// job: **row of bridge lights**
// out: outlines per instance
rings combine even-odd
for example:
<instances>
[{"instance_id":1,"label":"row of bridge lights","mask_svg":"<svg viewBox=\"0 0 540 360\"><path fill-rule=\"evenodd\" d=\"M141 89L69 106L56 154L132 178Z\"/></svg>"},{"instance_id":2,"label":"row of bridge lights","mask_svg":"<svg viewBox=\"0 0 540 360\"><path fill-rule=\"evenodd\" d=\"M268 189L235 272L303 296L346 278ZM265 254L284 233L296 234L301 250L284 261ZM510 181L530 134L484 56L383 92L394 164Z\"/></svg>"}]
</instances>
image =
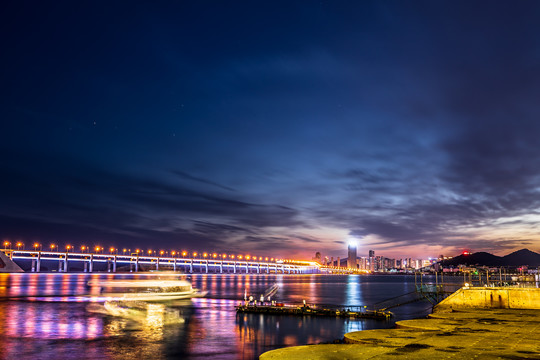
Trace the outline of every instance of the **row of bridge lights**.
<instances>
[{"instance_id":1,"label":"row of bridge lights","mask_svg":"<svg viewBox=\"0 0 540 360\"><path fill-rule=\"evenodd\" d=\"M171 251L170 255L174 257L178 256L187 257L191 256L193 258L216 259L231 259L259 261L279 261L277 260L285 261L282 259L264 257L260 257L249 255L219 254L217 253L177 251ZM162 250L158 251L150 249L146 251L139 249L135 249L132 253L131 249L123 248L120 253L118 248L110 247L109 249L109 254L138 255L146 255L144 254L159 256L169 255L169 251ZM35 251L43 251L42 244L38 243L34 243L32 246ZM18 250L25 250L25 244L22 242L17 242L14 244ZM100 246L95 246L93 250L97 253L95 254L104 253L105 248ZM92 248L84 245L80 247L81 253L90 252ZM60 251L60 247L55 244L50 244L50 251ZM65 245L65 251L68 252L76 250L74 246L67 244L69 245ZM11 242L7 241L4 241L4 249L11 249Z\"/></svg>"}]
</instances>

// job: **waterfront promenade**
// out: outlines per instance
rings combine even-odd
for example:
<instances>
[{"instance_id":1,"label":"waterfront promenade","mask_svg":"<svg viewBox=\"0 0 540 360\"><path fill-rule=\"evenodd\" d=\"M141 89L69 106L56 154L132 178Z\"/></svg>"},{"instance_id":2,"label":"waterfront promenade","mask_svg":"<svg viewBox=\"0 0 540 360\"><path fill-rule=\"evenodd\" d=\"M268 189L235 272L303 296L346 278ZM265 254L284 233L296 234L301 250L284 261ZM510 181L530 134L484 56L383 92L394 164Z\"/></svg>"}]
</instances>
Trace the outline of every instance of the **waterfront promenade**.
<instances>
[{"instance_id":1,"label":"waterfront promenade","mask_svg":"<svg viewBox=\"0 0 540 360\"><path fill-rule=\"evenodd\" d=\"M445 305L438 308L426 319L419 319L398 321L395 329L370 330L350 332L344 335L344 344L327 344L300 346L280 349L267 352L260 356L260 360L287 359L397 359L437 359L441 358L460 359L540 359L540 309L490 308L486 301L484 308L478 308L455 306L456 302L449 298ZM533 297L540 293L540 289L529 289Z\"/></svg>"}]
</instances>

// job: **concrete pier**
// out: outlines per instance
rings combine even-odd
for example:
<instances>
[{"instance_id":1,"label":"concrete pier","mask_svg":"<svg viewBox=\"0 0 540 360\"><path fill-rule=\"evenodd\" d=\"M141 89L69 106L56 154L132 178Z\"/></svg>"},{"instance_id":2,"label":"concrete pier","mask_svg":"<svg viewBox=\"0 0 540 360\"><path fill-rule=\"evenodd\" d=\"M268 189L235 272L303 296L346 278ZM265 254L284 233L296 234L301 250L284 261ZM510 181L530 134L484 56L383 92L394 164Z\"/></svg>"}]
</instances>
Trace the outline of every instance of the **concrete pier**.
<instances>
[{"instance_id":1,"label":"concrete pier","mask_svg":"<svg viewBox=\"0 0 540 360\"><path fill-rule=\"evenodd\" d=\"M535 288L503 288L508 296L508 303L519 308L490 308L492 298L496 300L502 288L473 288L462 289L443 301L427 319L420 319L400 321L396 323L396 329L369 330L347 333L344 337L345 344L329 344L298 346L269 351L260 356L261 360L286 359L438 359L444 358L461 359L540 359L540 310L536 307L532 309L522 308L528 306L539 306L535 299L540 290ZM506 302L493 302L493 307L498 307ZM461 302L465 298L470 299L476 307L467 302Z\"/></svg>"}]
</instances>

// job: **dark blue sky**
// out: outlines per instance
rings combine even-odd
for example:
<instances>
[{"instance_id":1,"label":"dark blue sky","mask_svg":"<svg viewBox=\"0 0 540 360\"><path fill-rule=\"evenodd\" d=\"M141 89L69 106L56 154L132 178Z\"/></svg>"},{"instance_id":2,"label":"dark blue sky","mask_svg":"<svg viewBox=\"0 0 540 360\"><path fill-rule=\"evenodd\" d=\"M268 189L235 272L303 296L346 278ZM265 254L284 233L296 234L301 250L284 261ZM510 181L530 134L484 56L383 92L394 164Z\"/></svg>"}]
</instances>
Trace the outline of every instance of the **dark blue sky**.
<instances>
[{"instance_id":1,"label":"dark blue sky","mask_svg":"<svg viewBox=\"0 0 540 360\"><path fill-rule=\"evenodd\" d=\"M316 250L330 256L344 256L349 237L358 239L360 256L372 249L382 255L422 257L453 254L464 248L502 253L525 247L540 251L539 219L540 199L540 3L532 1L270 1L70 2L17 1L4 2L1 11L0 235L1 239L126 247L230 252L269 256L310 258Z\"/></svg>"}]
</instances>

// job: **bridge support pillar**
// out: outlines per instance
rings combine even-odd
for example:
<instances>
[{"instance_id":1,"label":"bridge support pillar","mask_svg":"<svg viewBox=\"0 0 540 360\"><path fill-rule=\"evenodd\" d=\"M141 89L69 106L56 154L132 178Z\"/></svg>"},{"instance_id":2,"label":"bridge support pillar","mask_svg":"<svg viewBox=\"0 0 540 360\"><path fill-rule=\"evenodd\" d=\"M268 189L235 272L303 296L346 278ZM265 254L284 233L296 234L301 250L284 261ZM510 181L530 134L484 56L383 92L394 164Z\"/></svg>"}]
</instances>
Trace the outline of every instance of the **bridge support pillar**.
<instances>
[{"instance_id":1,"label":"bridge support pillar","mask_svg":"<svg viewBox=\"0 0 540 360\"><path fill-rule=\"evenodd\" d=\"M117 257L115 254L113 261L113 273L116 273L117 263Z\"/></svg>"},{"instance_id":2,"label":"bridge support pillar","mask_svg":"<svg viewBox=\"0 0 540 360\"><path fill-rule=\"evenodd\" d=\"M173 264L173 271L176 272L176 259L174 259Z\"/></svg>"},{"instance_id":3,"label":"bridge support pillar","mask_svg":"<svg viewBox=\"0 0 540 360\"><path fill-rule=\"evenodd\" d=\"M90 257L88 264L89 268L88 267L88 272L91 273L93 272L93 254L91 254Z\"/></svg>"},{"instance_id":4,"label":"bridge support pillar","mask_svg":"<svg viewBox=\"0 0 540 360\"><path fill-rule=\"evenodd\" d=\"M160 261L159 257L157 258L156 259L156 269L158 272L159 268L159 259Z\"/></svg>"},{"instance_id":5,"label":"bridge support pillar","mask_svg":"<svg viewBox=\"0 0 540 360\"><path fill-rule=\"evenodd\" d=\"M233 273L236 273L236 260L233 264Z\"/></svg>"},{"instance_id":6,"label":"bridge support pillar","mask_svg":"<svg viewBox=\"0 0 540 360\"><path fill-rule=\"evenodd\" d=\"M207 274L209 270L208 260L206 260L205 263L205 268Z\"/></svg>"},{"instance_id":7,"label":"bridge support pillar","mask_svg":"<svg viewBox=\"0 0 540 360\"><path fill-rule=\"evenodd\" d=\"M223 274L223 261L221 261L220 264L219 269L221 274L222 272Z\"/></svg>"},{"instance_id":8,"label":"bridge support pillar","mask_svg":"<svg viewBox=\"0 0 540 360\"><path fill-rule=\"evenodd\" d=\"M83 272L86 273L88 272L88 263L85 259L83 267Z\"/></svg>"},{"instance_id":9,"label":"bridge support pillar","mask_svg":"<svg viewBox=\"0 0 540 360\"><path fill-rule=\"evenodd\" d=\"M32 259L31 264L32 264L31 267L31 272L36 272L36 259Z\"/></svg>"},{"instance_id":10,"label":"bridge support pillar","mask_svg":"<svg viewBox=\"0 0 540 360\"><path fill-rule=\"evenodd\" d=\"M259 275L260 271L260 264L258 264L257 268L257 272Z\"/></svg>"},{"instance_id":11,"label":"bridge support pillar","mask_svg":"<svg viewBox=\"0 0 540 360\"><path fill-rule=\"evenodd\" d=\"M36 263L36 272L40 273L41 261L41 252L38 252L38 255Z\"/></svg>"},{"instance_id":12,"label":"bridge support pillar","mask_svg":"<svg viewBox=\"0 0 540 360\"><path fill-rule=\"evenodd\" d=\"M190 259L189 270L190 273L193 273L193 259Z\"/></svg>"},{"instance_id":13,"label":"bridge support pillar","mask_svg":"<svg viewBox=\"0 0 540 360\"><path fill-rule=\"evenodd\" d=\"M64 273L68 272L68 254L66 251L65 256L63 263L64 263L63 270Z\"/></svg>"}]
</instances>

